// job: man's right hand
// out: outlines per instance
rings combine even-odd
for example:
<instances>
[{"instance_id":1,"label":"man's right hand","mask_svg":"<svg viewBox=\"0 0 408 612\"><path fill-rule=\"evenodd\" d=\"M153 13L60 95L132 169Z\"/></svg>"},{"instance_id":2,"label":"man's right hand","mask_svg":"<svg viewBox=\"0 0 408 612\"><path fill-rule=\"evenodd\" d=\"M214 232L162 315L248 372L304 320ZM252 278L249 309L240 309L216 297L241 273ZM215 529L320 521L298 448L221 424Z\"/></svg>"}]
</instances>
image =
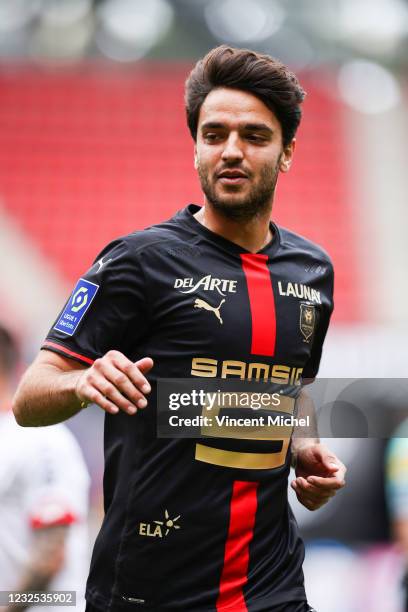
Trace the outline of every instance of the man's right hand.
<instances>
[{"instance_id":1,"label":"man's right hand","mask_svg":"<svg viewBox=\"0 0 408 612\"><path fill-rule=\"evenodd\" d=\"M147 405L146 395L152 390L145 375L153 366L153 360L148 357L141 359L135 363L131 361L120 352L112 349L102 357L96 360L91 367L83 371L77 382L75 392L81 402L94 403L110 414L115 414L122 410L128 414L132 415L136 413L138 409L144 409Z\"/></svg>"}]
</instances>

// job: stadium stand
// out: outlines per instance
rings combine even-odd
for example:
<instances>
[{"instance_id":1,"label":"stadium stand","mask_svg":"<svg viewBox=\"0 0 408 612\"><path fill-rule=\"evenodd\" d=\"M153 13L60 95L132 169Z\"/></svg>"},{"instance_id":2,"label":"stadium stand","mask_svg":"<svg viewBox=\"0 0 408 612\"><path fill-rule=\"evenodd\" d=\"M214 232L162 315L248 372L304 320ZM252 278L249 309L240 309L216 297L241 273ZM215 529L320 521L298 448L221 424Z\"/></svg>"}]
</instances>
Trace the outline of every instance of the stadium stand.
<instances>
[{"instance_id":1,"label":"stadium stand","mask_svg":"<svg viewBox=\"0 0 408 612\"><path fill-rule=\"evenodd\" d=\"M153 63L112 70L91 64L74 69L21 68L0 72L0 87L2 102L0 109L0 195L4 209L56 267L69 286L105 243L117 236L158 221L191 201L202 201L193 165L191 141L185 124L183 106L183 82L187 66ZM361 320L359 271L354 262L352 212L348 186L346 141L342 124L342 106L313 83L304 82L309 95L305 105L305 119L299 133L295 166L288 181L284 175L279 182L275 220L321 243L333 256L336 272L336 321L351 323Z\"/></svg>"}]
</instances>

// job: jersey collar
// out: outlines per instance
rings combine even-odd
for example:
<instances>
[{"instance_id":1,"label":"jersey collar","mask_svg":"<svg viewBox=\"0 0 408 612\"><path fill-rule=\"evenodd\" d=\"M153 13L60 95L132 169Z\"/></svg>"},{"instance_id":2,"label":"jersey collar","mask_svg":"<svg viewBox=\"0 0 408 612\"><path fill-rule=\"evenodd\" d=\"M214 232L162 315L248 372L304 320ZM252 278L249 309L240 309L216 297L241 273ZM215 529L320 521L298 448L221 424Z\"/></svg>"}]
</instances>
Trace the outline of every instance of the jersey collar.
<instances>
[{"instance_id":1,"label":"jersey collar","mask_svg":"<svg viewBox=\"0 0 408 612\"><path fill-rule=\"evenodd\" d=\"M201 207L195 204L194 204L190 204L183 209L177 215L178 219L186 224L197 233L199 233L212 242L216 243L224 249L234 254L250 253L250 251L210 230L199 222L194 216ZM272 240L256 253L259 254L264 254L270 256L274 255L280 246L280 235L279 228L271 220L270 225L272 236Z\"/></svg>"}]
</instances>

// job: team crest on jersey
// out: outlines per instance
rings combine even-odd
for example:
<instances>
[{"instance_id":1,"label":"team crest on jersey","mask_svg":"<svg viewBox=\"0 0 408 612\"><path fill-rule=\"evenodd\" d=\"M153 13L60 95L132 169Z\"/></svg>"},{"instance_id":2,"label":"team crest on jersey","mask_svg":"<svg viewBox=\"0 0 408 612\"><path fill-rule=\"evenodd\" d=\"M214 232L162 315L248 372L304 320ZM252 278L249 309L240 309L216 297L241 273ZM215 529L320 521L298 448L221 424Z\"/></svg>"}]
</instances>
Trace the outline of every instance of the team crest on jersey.
<instances>
[{"instance_id":1,"label":"team crest on jersey","mask_svg":"<svg viewBox=\"0 0 408 612\"><path fill-rule=\"evenodd\" d=\"M163 520L155 520L149 523L139 523L139 535L143 536L148 537L162 538L167 536L171 531L180 529L181 527L177 522L180 518L181 514L171 519L169 512L165 508Z\"/></svg>"},{"instance_id":2,"label":"team crest on jersey","mask_svg":"<svg viewBox=\"0 0 408 612\"><path fill-rule=\"evenodd\" d=\"M305 342L310 342L314 332L316 320L316 313L315 306L310 304L300 303L300 330L303 336Z\"/></svg>"}]
</instances>

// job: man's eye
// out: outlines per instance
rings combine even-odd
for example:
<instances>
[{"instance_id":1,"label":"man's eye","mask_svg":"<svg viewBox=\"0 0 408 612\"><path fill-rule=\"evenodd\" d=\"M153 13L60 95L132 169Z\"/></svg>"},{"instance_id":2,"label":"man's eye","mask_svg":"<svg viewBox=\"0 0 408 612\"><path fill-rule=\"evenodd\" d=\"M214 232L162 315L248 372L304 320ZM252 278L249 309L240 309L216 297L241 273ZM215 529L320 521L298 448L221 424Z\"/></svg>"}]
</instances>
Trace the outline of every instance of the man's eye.
<instances>
[{"instance_id":1,"label":"man's eye","mask_svg":"<svg viewBox=\"0 0 408 612\"><path fill-rule=\"evenodd\" d=\"M204 135L205 140L210 141L215 141L219 139L220 139L220 135L215 133L208 133Z\"/></svg>"},{"instance_id":2,"label":"man's eye","mask_svg":"<svg viewBox=\"0 0 408 612\"><path fill-rule=\"evenodd\" d=\"M252 141L261 143L264 142L265 142L265 137L259 134L248 134L246 138Z\"/></svg>"}]
</instances>

